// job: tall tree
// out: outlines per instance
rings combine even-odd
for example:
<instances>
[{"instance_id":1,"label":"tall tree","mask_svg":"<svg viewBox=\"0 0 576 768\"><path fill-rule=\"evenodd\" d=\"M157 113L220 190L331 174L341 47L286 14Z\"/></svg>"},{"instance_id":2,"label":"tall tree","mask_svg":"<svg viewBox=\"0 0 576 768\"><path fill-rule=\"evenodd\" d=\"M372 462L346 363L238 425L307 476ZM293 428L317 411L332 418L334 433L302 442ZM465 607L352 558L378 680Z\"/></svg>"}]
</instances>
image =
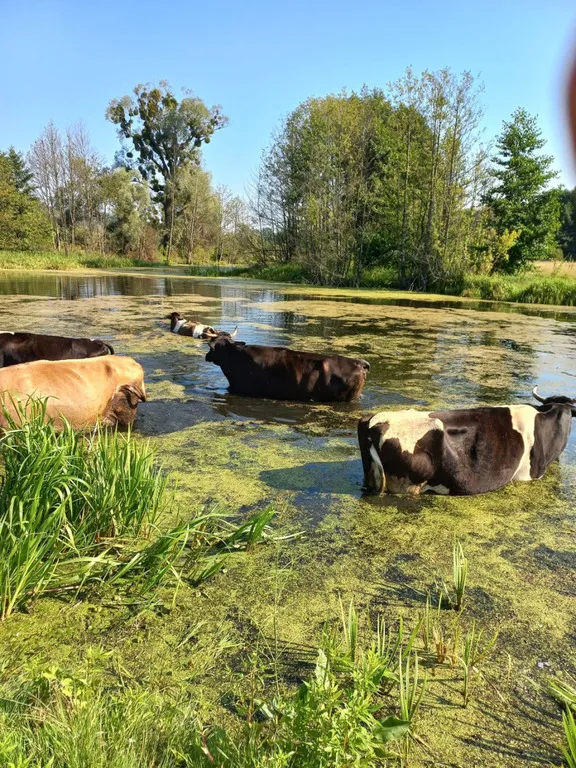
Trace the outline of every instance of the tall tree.
<instances>
[{"instance_id":1,"label":"tall tree","mask_svg":"<svg viewBox=\"0 0 576 768\"><path fill-rule=\"evenodd\" d=\"M50 222L38 201L18 188L21 181L10 158L4 154L0 154L0 248L8 249L29 250L50 247L52 243Z\"/></svg>"},{"instance_id":2,"label":"tall tree","mask_svg":"<svg viewBox=\"0 0 576 768\"><path fill-rule=\"evenodd\" d=\"M516 273L531 261L549 257L556 244L555 236L559 226L560 208L557 191L546 187L558 174L552 169L553 157L538 152L546 145L536 119L521 108L514 112L510 122L504 122L504 128L497 140L498 155L493 158L493 175L495 183L484 198L493 215L494 227L498 235L515 232L519 235L508 252L506 258L495 264L493 269Z\"/></svg>"},{"instance_id":3,"label":"tall tree","mask_svg":"<svg viewBox=\"0 0 576 768\"><path fill-rule=\"evenodd\" d=\"M163 209L164 241L168 260L172 249L175 218L174 206L178 173L189 163L199 161L199 149L203 143L208 143L213 133L225 125L226 119L217 106L209 108L199 98L193 97L190 91L185 90L185 97L178 101L166 81L161 81L158 86L139 85L134 88L134 98L127 96L110 101L106 117L117 125L120 138L131 142L131 147L123 153L122 162L129 167L137 167L143 178L149 181L151 188Z\"/></svg>"},{"instance_id":4,"label":"tall tree","mask_svg":"<svg viewBox=\"0 0 576 768\"><path fill-rule=\"evenodd\" d=\"M64 167L64 148L61 136L54 123L50 122L46 127L41 135L33 144L28 155L28 161L33 174L36 193L48 212L54 234L56 248L60 250L63 244L67 251L68 240L65 228L65 206L63 185L65 176Z\"/></svg>"},{"instance_id":5,"label":"tall tree","mask_svg":"<svg viewBox=\"0 0 576 768\"><path fill-rule=\"evenodd\" d=\"M17 151L12 145L7 152L0 152L0 156L6 159L10 166L13 183L17 191L28 196L32 196L33 190L33 186L32 182L33 176L32 172L28 166L22 153Z\"/></svg>"},{"instance_id":6,"label":"tall tree","mask_svg":"<svg viewBox=\"0 0 576 768\"><path fill-rule=\"evenodd\" d=\"M558 234L558 242L561 249L565 260L576 261L576 188L571 190L563 189L559 190L560 214L560 228Z\"/></svg>"}]
</instances>

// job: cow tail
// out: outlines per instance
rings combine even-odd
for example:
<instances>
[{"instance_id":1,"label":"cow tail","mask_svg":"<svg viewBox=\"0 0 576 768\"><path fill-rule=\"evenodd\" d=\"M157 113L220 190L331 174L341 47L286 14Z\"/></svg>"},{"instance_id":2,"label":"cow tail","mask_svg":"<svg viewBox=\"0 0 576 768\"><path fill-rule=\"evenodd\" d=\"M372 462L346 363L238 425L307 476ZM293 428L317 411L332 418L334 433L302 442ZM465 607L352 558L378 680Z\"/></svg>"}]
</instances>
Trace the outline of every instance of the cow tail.
<instances>
[{"instance_id":1,"label":"cow tail","mask_svg":"<svg viewBox=\"0 0 576 768\"><path fill-rule=\"evenodd\" d=\"M111 355L115 355L115 351L111 344L108 343L104 341L102 341L102 344L108 349L108 353Z\"/></svg>"},{"instance_id":2,"label":"cow tail","mask_svg":"<svg viewBox=\"0 0 576 768\"><path fill-rule=\"evenodd\" d=\"M374 443L370 427L371 416L363 416L358 423L358 439L361 455L364 473L364 480L363 487L366 492L376 494L380 493L384 490L385 478L382 463L378 454L377 446Z\"/></svg>"}]
</instances>

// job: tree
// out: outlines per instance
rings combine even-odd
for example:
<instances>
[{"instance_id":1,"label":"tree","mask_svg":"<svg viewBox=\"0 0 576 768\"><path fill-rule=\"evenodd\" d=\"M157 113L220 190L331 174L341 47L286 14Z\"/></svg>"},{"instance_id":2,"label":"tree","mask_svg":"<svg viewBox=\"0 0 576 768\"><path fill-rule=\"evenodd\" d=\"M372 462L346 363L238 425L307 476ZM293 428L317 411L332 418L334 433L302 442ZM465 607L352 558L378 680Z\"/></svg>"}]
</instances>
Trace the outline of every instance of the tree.
<instances>
[{"instance_id":1,"label":"tree","mask_svg":"<svg viewBox=\"0 0 576 768\"><path fill-rule=\"evenodd\" d=\"M104 225L111 250L126 254L135 253L141 258L149 258L150 232L153 213L148 185L143 181L138 173L124 168L120 168L103 172L98 180L102 212L104 217Z\"/></svg>"},{"instance_id":2,"label":"tree","mask_svg":"<svg viewBox=\"0 0 576 768\"><path fill-rule=\"evenodd\" d=\"M498 155L493 158L494 167L492 173L495 183L484 199L492 212L495 230L499 236L507 232L518 232L518 238L508 252L506 259L494 265L494 270L515 272L525 267L530 261L548 258L555 246L555 236L559 226L560 207L557 190L547 189L548 183L558 175L552 168L553 157L538 153L545 145L536 118L531 116L523 109L518 109L513 114L510 122L504 122L504 128L497 140Z\"/></svg>"},{"instance_id":3,"label":"tree","mask_svg":"<svg viewBox=\"0 0 576 768\"><path fill-rule=\"evenodd\" d=\"M39 202L17 188L16 184L20 182L20 177L15 173L13 161L4 154L0 154L0 248L8 249L29 250L51 247L52 240L50 223Z\"/></svg>"},{"instance_id":4,"label":"tree","mask_svg":"<svg viewBox=\"0 0 576 768\"><path fill-rule=\"evenodd\" d=\"M560 214L560 228L558 234L558 242L561 249L565 260L576 261L576 188L571 190L563 189L559 190Z\"/></svg>"},{"instance_id":5,"label":"tree","mask_svg":"<svg viewBox=\"0 0 576 768\"><path fill-rule=\"evenodd\" d=\"M0 158L7 160L10 166L12 182L17 191L28 196L32 196L33 192L33 187L32 183L33 175L26 162L25 158L21 152L17 152L12 145L7 152L0 152Z\"/></svg>"},{"instance_id":6,"label":"tree","mask_svg":"<svg viewBox=\"0 0 576 768\"><path fill-rule=\"evenodd\" d=\"M212 189L210 174L199 166L188 164L178 176L175 201L176 215L176 241L180 252L188 264L192 264L194 256L202 252L207 252L216 240L218 218L216 196Z\"/></svg>"},{"instance_id":7,"label":"tree","mask_svg":"<svg viewBox=\"0 0 576 768\"><path fill-rule=\"evenodd\" d=\"M164 242L169 260L173 242L174 226L174 205L178 175L187 164L199 162L199 149L203 143L209 143L212 134L226 124L226 118L220 114L220 107L207 108L201 99L193 97L190 91L185 90L185 97L178 101L167 82L161 81L158 86L139 85L134 88L134 99L128 96L110 101L106 117L118 127L120 139L130 141L132 146L121 155L121 161L128 167L136 167L144 179L150 183L151 188L163 210Z\"/></svg>"},{"instance_id":8,"label":"tree","mask_svg":"<svg viewBox=\"0 0 576 768\"><path fill-rule=\"evenodd\" d=\"M62 139L59 132L54 123L50 122L32 146L28 156L28 160L33 176L36 193L43 204L48 213L54 234L56 248L60 250L62 244L67 251L68 240L65 230L64 176L64 149Z\"/></svg>"}]
</instances>

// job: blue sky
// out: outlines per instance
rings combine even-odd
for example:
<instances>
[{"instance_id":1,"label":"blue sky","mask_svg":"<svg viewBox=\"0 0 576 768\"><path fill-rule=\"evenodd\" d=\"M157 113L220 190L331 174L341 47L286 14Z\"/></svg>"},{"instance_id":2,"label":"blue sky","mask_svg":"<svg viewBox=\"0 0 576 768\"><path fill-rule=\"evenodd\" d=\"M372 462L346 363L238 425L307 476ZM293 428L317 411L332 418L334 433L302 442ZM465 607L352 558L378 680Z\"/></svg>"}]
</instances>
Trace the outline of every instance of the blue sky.
<instances>
[{"instance_id":1,"label":"blue sky","mask_svg":"<svg viewBox=\"0 0 576 768\"><path fill-rule=\"evenodd\" d=\"M225 184L241 195L258 167L260 155L281 118L305 98L363 86L384 86L401 75L408 64L417 72L449 66L455 71L469 70L484 82L485 137L493 137L518 105L537 115L564 184L576 186L576 169L567 151L561 88L563 69L569 44L576 41L576 0L439 0L328 2L213 2L106 0L95 2L57 0L0 0L0 148L27 149L50 119L61 129L81 119L97 149L109 164L118 145L114 127L103 118L109 99L130 93L136 83L168 79L177 92L185 85L208 104L220 104L230 121L205 150L205 164L217 184Z\"/></svg>"}]
</instances>

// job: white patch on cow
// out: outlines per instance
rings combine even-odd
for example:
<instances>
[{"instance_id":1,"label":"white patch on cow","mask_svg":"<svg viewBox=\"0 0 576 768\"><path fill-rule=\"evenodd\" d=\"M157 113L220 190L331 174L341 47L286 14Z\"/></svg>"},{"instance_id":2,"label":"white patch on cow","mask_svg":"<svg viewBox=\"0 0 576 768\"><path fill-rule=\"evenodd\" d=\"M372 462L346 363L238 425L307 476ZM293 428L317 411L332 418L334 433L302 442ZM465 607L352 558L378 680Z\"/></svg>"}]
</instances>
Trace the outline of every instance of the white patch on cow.
<instances>
[{"instance_id":1,"label":"white patch on cow","mask_svg":"<svg viewBox=\"0 0 576 768\"><path fill-rule=\"evenodd\" d=\"M531 450L534 444L535 426L535 419L538 413L534 407L527 405L510 405L509 408L511 414L513 429L521 435L524 443L524 450L516 471L511 480L526 481L532 480L530 472L530 456Z\"/></svg>"},{"instance_id":2,"label":"white patch on cow","mask_svg":"<svg viewBox=\"0 0 576 768\"><path fill-rule=\"evenodd\" d=\"M185 325L187 321L184 319L182 319L177 321L173 329L172 328L172 332L177 334L181 328Z\"/></svg>"},{"instance_id":3,"label":"white patch on cow","mask_svg":"<svg viewBox=\"0 0 576 768\"><path fill-rule=\"evenodd\" d=\"M433 486L428 484L426 484L422 487L421 492L423 493L427 491L432 491L438 494L445 495L449 495L450 491L447 487L441 484Z\"/></svg>"},{"instance_id":4,"label":"white patch on cow","mask_svg":"<svg viewBox=\"0 0 576 768\"><path fill-rule=\"evenodd\" d=\"M369 423L369 428L382 424L387 424L388 428L382 437L380 448L387 439L398 439L402 451L413 453L418 442L430 429L438 429L443 431L444 425L439 419L430 417L430 412L424 412L411 409L400 411L384 411L373 416Z\"/></svg>"},{"instance_id":5,"label":"white patch on cow","mask_svg":"<svg viewBox=\"0 0 576 768\"><path fill-rule=\"evenodd\" d=\"M201 338L201 337L204 332L210 326L200 324L196 324L196 325L193 332L193 338Z\"/></svg>"},{"instance_id":6,"label":"white patch on cow","mask_svg":"<svg viewBox=\"0 0 576 768\"><path fill-rule=\"evenodd\" d=\"M0 334L7 334L14 335L15 332L11 331L0 331Z\"/></svg>"}]
</instances>

